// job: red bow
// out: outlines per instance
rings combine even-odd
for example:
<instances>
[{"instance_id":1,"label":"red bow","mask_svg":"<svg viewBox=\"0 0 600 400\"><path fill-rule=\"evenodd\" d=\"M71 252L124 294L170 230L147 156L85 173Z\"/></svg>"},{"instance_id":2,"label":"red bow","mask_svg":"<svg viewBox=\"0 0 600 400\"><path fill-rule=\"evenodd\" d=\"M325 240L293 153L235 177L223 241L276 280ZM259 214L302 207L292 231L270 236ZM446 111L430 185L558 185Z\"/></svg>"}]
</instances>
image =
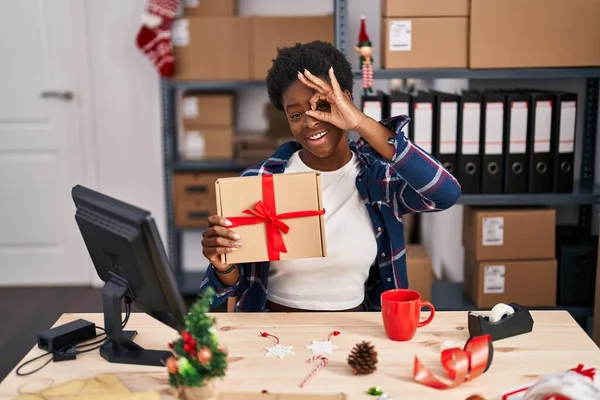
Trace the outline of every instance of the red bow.
<instances>
[{"instance_id":1,"label":"red bow","mask_svg":"<svg viewBox=\"0 0 600 400\"><path fill-rule=\"evenodd\" d=\"M226 218L233 224L232 227L262 223L266 224L267 247L270 262L280 260L280 252L288 252L283 239L282 232L286 235L289 231L289 226L282 221L282 219L297 218L312 216L323 215L326 210L311 210L277 214L275 201L273 175L262 175L262 189L263 199L256 202L253 208L244 210L243 213L251 216L233 217Z\"/></svg>"},{"instance_id":2,"label":"red bow","mask_svg":"<svg viewBox=\"0 0 600 400\"><path fill-rule=\"evenodd\" d=\"M484 373L487 367L489 358L493 355L489 353L489 348L491 341L491 336L487 333L486 335L476 336L470 339L463 349L457 348L452 348L442 351L441 356L441 362L446 372L450 382L445 381L436 376L425 367L416 356L414 360L413 377L418 383L437 389L447 389L457 387L463 383L474 379Z\"/></svg>"}]
</instances>

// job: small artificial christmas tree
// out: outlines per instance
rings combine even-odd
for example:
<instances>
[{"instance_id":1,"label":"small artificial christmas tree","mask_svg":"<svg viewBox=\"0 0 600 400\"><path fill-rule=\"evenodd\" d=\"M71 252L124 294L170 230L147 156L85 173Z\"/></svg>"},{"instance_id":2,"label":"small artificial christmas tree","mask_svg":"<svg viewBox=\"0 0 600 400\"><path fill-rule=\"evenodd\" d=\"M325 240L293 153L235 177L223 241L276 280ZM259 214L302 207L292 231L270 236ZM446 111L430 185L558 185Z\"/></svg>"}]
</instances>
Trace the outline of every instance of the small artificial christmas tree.
<instances>
[{"instance_id":1,"label":"small artificial christmas tree","mask_svg":"<svg viewBox=\"0 0 600 400\"><path fill-rule=\"evenodd\" d=\"M373 372L377 369L378 356L377 352L369 342L363 341L363 342L356 344L349 355L347 360L355 375L362 374L369 374Z\"/></svg>"},{"instance_id":2,"label":"small artificial christmas tree","mask_svg":"<svg viewBox=\"0 0 600 400\"><path fill-rule=\"evenodd\" d=\"M205 315L210 309L210 304L215 293L214 288L210 287L205 290L203 294L191 307L185 318L185 329L180 332L179 338L168 344L175 355L167 359L167 365L170 386L176 388L195 388L207 386L212 379L225 376L227 365L227 350L218 340L216 335L215 320Z\"/></svg>"}]
</instances>

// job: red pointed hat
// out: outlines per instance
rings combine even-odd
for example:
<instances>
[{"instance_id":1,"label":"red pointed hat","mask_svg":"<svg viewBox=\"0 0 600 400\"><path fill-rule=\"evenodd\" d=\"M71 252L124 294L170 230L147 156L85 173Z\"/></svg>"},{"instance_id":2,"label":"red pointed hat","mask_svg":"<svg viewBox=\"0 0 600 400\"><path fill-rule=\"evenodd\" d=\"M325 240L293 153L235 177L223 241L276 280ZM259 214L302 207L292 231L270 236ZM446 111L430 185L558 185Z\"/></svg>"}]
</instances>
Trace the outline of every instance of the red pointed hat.
<instances>
[{"instance_id":1,"label":"red pointed hat","mask_svg":"<svg viewBox=\"0 0 600 400\"><path fill-rule=\"evenodd\" d=\"M372 44L370 41L369 37L366 32L366 28L365 17L361 16L360 30L359 34L358 43L358 47L367 46L371 46Z\"/></svg>"}]
</instances>

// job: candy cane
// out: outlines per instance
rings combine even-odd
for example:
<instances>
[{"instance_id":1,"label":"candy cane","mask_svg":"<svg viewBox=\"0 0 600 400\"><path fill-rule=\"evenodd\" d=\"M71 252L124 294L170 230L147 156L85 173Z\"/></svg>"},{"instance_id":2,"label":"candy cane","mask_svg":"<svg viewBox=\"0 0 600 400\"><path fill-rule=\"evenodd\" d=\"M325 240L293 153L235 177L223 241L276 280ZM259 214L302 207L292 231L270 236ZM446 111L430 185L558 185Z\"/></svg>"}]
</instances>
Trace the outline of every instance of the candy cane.
<instances>
[{"instance_id":1,"label":"candy cane","mask_svg":"<svg viewBox=\"0 0 600 400\"><path fill-rule=\"evenodd\" d=\"M322 355L318 355L310 358L307 362L310 363L317 360L321 360L321 363L311 371L311 373L304 379L300 385L300 387L304 387L307 384L315 377L317 373L325 367L328 363L328 358Z\"/></svg>"}]
</instances>

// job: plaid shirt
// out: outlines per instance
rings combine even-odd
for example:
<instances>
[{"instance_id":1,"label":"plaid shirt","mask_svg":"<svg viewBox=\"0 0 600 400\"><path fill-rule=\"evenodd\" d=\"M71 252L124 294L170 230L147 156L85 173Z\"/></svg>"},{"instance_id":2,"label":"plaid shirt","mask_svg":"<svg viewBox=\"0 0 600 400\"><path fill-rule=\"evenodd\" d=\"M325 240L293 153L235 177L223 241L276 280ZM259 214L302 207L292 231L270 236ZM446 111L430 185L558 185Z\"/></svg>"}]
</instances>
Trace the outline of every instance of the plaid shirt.
<instances>
[{"instance_id":1,"label":"plaid shirt","mask_svg":"<svg viewBox=\"0 0 600 400\"><path fill-rule=\"evenodd\" d=\"M461 187L455 178L443 168L439 162L408 139L402 131L410 119L405 116L398 116L379 122L396 133L387 141L395 147L392 161L382 158L362 137L356 142L351 141L350 146L360 160L360 168L356 181L356 185L371 218L377 242L378 254L365 284L365 300L360 308L364 311L380 311L380 293L389 289L409 287L406 266L403 214L415 212L428 212L445 210L452 206L461 195ZM240 279L232 286L224 286L210 264L201 285L201 293L208 284L216 289L217 294L213 302L213 307L218 307L230 296L239 297L235 310L241 312L256 312L265 311L268 287L269 261L239 264ZM283 173L289 159L301 147L296 141L290 141L280 146L271 158L244 171L241 176L250 176Z\"/></svg>"}]
</instances>

